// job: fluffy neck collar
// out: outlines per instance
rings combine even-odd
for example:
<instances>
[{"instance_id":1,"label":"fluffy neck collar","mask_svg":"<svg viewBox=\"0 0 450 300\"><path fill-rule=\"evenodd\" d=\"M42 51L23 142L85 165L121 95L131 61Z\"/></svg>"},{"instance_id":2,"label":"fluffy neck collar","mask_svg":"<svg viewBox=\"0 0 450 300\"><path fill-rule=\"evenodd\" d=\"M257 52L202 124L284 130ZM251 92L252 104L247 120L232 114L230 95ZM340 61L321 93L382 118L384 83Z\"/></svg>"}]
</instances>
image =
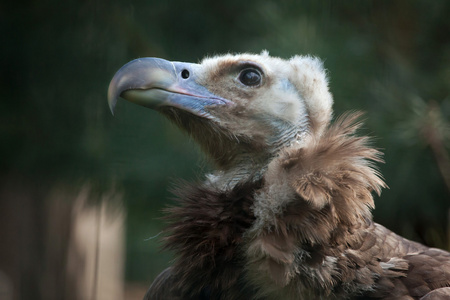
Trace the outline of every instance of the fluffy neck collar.
<instances>
[{"instance_id":1,"label":"fluffy neck collar","mask_svg":"<svg viewBox=\"0 0 450 300\"><path fill-rule=\"evenodd\" d=\"M246 233L248 240L246 251L249 275L255 283L268 293L277 290L291 290L291 296L283 295L285 299L297 299L299 287L307 296L308 290L314 290L313 295L322 295L326 298L331 293L338 294L336 287L341 286L348 290L369 288L375 278L370 274L358 274L348 267L355 256L344 254L347 250L351 253L352 249L360 249L365 242L375 243L373 235L367 235L367 231L373 224L370 210L374 206L371 192L379 193L385 185L372 163L380 160L380 152L369 146L369 138L354 135L361 124L357 120L360 114L348 114L339 119L319 136L310 135L304 144L283 149L279 156L270 163L264 177L263 187L256 193L253 209L255 220L252 227ZM343 286L344 278L340 272L366 277L367 287L360 287L349 276ZM350 261L342 263L343 257Z\"/></svg>"},{"instance_id":2,"label":"fluffy neck collar","mask_svg":"<svg viewBox=\"0 0 450 300\"><path fill-rule=\"evenodd\" d=\"M236 296L254 286L262 288L272 285L273 290L297 283L303 279L308 288L318 288L330 292L336 283L335 264L340 251L364 242L364 230L372 224L370 210L373 206L372 191L379 193L384 184L370 162L380 160L378 151L368 146L368 138L354 135L360 124L356 122L358 115L347 115L339 120L321 135L307 137L304 144L292 145L282 150L269 164L259 180L243 180L229 188L211 182L197 186L187 186L177 190L179 206L170 208L168 218L171 222L167 230L166 248L174 250L177 256L173 269L177 279L176 288L186 295L197 295L207 287L216 299L242 299ZM230 291L233 296L223 298L222 291Z\"/></svg>"}]
</instances>

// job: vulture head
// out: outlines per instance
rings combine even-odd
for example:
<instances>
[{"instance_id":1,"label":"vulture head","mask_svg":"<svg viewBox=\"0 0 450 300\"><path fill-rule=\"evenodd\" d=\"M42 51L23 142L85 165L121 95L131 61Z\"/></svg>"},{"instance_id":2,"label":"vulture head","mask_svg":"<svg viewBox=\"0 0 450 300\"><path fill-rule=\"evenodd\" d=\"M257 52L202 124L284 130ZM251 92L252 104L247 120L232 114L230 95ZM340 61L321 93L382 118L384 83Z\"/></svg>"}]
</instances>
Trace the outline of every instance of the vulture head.
<instances>
[{"instance_id":1,"label":"vulture head","mask_svg":"<svg viewBox=\"0 0 450 300\"><path fill-rule=\"evenodd\" d=\"M320 133L330 120L332 112L332 97L328 90L327 78L320 60L309 56L296 56L288 60L271 57L264 51L261 55L243 54L206 58L198 64L169 61L157 58L142 58L132 61L121 68L116 74L110 84L108 94L110 108L113 112L119 97L143 106L157 110L169 118L196 140L207 155L211 158L218 170L211 178L225 185L229 185L250 177L258 178L279 149L292 143L301 143L307 134L311 132Z\"/></svg>"}]
</instances>

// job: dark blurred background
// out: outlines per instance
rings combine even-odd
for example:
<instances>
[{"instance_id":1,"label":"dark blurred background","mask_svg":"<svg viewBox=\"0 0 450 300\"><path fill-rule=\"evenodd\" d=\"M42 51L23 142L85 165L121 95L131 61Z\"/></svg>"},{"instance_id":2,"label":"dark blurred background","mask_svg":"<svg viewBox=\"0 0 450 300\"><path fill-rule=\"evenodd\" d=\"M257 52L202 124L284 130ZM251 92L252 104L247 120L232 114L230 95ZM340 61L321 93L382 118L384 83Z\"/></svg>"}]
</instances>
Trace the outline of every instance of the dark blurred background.
<instances>
[{"instance_id":1,"label":"dark blurred background","mask_svg":"<svg viewBox=\"0 0 450 300\"><path fill-rule=\"evenodd\" d=\"M450 165L450 0L356 1L219 1L149 0L73 1L42 0L25 2L5 1L0 4L0 145L0 299L140 299L154 277L170 263L171 254L161 250L162 208L171 202L170 188L177 179L198 180L210 168L195 145L164 118L153 111L120 101L114 118L108 110L106 95L107 87L116 70L134 58L152 56L181 61L198 62L203 56L231 52L259 52L266 48L271 55L288 58L296 54L312 54L322 58L329 73L336 116L347 110L367 111L365 133L376 136L375 145L385 152L385 163L380 168L389 187L376 200L375 220L402 235L428 245L449 249Z\"/></svg>"}]
</instances>

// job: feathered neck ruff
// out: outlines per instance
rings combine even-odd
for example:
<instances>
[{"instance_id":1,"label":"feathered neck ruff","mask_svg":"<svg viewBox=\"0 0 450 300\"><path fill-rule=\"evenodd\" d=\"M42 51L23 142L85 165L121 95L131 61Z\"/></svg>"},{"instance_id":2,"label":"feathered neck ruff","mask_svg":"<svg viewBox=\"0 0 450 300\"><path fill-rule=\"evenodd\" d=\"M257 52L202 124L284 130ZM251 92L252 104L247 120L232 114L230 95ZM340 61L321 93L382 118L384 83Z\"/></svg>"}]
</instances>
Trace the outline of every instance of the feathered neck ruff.
<instances>
[{"instance_id":1,"label":"feathered neck ruff","mask_svg":"<svg viewBox=\"0 0 450 300\"><path fill-rule=\"evenodd\" d=\"M282 288L298 280L303 280L305 289L321 288L330 292L343 276L334 270L325 270L327 257L339 257L339 251L364 245L364 229L373 224L370 210L373 206L372 191L379 193L384 184L376 170L372 167L372 161L381 161L379 151L368 146L368 137L358 137L354 134L361 124L356 121L361 114L347 114L339 119L319 136L310 136L301 144L282 149L277 157L273 159L262 179L256 182L244 182L226 191L207 183L196 186L187 186L176 191L179 205L168 209L170 223L165 247L177 252L172 274L176 276L175 288L183 294L196 295L207 289L214 299L230 299L233 288L258 290L261 296L270 292L261 290Z\"/></svg>"},{"instance_id":2,"label":"feathered neck ruff","mask_svg":"<svg viewBox=\"0 0 450 300\"><path fill-rule=\"evenodd\" d=\"M243 283L245 259L242 250L245 232L251 227L255 220L252 209L254 203L253 194L262 187L262 181L248 182L236 185L233 189L226 191L220 188L205 184L196 186L186 184L174 192L178 197L179 206L175 206L167 209L170 224L166 230L170 233L165 239L165 248L174 250L177 256L173 266L173 273L176 278L174 288L186 297L197 297L201 294L208 294L207 299L233 299L224 297L223 291L230 293L234 288L237 292L245 288Z\"/></svg>"}]
</instances>

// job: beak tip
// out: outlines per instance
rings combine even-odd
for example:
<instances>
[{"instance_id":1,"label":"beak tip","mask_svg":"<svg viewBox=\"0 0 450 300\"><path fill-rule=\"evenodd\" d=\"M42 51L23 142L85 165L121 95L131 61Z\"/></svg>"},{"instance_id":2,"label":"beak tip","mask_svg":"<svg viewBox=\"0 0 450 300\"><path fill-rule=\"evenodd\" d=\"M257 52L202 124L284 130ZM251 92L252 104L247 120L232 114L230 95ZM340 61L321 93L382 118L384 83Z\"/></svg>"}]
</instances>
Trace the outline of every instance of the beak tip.
<instances>
[{"instance_id":1,"label":"beak tip","mask_svg":"<svg viewBox=\"0 0 450 300\"><path fill-rule=\"evenodd\" d=\"M117 100L118 99L108 99L109 108L111 112L111 113L114 117L114 112Z\"/></svg>"},{"instance_id":2,"label":"beak tip","mask_svg":"<svg viewBox=\"0 0 450 300\"><path fill-rule=\"evenodd\" d=\"M117 101L115 100L116 101L112 101L108 100L109 105L109 109L110 109L112 115L114 116L115 115L115 111L114 113L116 104Z\"/></svg>"}]
</instances>

